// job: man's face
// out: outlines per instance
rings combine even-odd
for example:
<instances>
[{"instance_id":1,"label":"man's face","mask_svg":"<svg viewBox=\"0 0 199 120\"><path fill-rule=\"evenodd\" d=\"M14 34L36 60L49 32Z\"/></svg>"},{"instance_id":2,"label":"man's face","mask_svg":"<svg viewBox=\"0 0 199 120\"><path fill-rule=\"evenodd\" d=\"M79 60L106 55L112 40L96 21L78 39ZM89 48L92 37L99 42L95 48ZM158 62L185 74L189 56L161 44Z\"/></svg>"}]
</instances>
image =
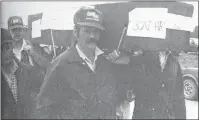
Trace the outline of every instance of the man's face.
<instances>
[{"instance_id":1,"label":"man's face","mask_svg":"<svg viewBox=\"0 0 199 120\"><path fill-rule=\"evenodd\" d=\"M97 44L98 40L99 42L100 34L100 29L94 27L88 26L80 26L79 34L78 38L79 36L79 40L78 42L79 44L87 47L91 49L92 49L96 48Z\"/></svg>"},{"instance_id":2,"label":"man's face","mask_svg":"<svg viewBox=\"0 0 199 120\"><path fill-rule=\"evenodd\" d=\"M11 43L6 43L2 45L2 62L5 63L5 64L10 62L12 57L12 52L13 46L12 48L12 43L10 42Z\"/></svg>"},{"instance_id":3,"label":"man's face","mask_svg":"<svg viewBox=\"0 0 199 120\"><path fill-rule=\"evenodd\" d=\"M18 41L22 39L23 28L14 28L9 30L13 40Z\"/></svg>"}]
</instances>

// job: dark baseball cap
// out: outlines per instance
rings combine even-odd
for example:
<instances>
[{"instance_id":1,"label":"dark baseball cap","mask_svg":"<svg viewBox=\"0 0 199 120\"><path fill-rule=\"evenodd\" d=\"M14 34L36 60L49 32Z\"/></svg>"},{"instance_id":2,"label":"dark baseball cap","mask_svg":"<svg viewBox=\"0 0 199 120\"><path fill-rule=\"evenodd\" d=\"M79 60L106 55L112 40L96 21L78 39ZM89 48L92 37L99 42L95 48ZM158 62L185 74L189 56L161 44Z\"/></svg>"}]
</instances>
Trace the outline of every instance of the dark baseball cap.
<instances>
[{"instance_id":1,"label":"dark baseball cap","mask_svg":"<svg viewBox=\"0 0 199 120\"><path fill-rule=\"evenodd\" d=\"M21 17L19 16L13 16L9 18L8 21L8 27L9 29L18 28L24 28L23 21Z\"/></svg>"},{"instance_id":2,"label":"dark baseball cap","mask_svg":"<svg viewBox=\"0 0 199 120\"><path fill-rule=\"evenodd\" d=\"M102 24L103 22L103 16L102 12L101 12L98 10L94 8L90 7L84 7L80 8L75 14L74 17L74 24L82 25L87 26L92 26L100 29L103 30L105 29Z\"/></svg>"}]
</instances>

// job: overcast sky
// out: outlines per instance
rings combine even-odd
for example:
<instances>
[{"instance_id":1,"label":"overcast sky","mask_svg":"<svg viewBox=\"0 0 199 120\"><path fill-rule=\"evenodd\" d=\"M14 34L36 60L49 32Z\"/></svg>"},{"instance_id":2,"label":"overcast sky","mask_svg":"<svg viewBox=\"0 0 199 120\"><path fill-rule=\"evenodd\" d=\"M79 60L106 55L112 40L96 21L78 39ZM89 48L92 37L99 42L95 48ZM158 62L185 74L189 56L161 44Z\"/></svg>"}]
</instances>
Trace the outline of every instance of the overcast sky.
<instances>
[{"instance_id":1,"label":"overcast sky","mask_svg":"<svg viewBox=\"0 0 199 120\"><path fill-rule=\"evenodd\" d=\"M44 12L48 10L50 11L57 10L63 11L70 12L72 7L76 7L80 6L96 4L107 3L109 2L2 2L1 11L1 25L4 25L1 27L6 27L7 19L11 16L17 15L22 17L24 21L24 24L27 24L27 19L28 15L33 14ZM63 14L63 17L67 17L66 15L64 16Z\"/></svg>"},{"instance_id":2,"label":"overcast sky","mask_svg":"<svg viewBox=\"0 0 199 120\"><path fill-rule=\"evenodd\" d=\"M106 3L108 2L2 2L1 5L1 17L0 19L1 27L6 28L7 28L7 19L11 16L18 15L23 17L24 23L25 24L27 25L27 19L28 15L33 14L39 13L43 12L47 10L47 11L56 10L66 11L70 12L72 7L76 7L86 5L99 4ZM192 24L198 25L198 2L194 1L196 2L185 2L194 5L194 11L193 15L194 23ZM64 16L62 17L66 17L68 16ZM68 19L70 19L69 17Z\"/></svg>"}]
</instances>

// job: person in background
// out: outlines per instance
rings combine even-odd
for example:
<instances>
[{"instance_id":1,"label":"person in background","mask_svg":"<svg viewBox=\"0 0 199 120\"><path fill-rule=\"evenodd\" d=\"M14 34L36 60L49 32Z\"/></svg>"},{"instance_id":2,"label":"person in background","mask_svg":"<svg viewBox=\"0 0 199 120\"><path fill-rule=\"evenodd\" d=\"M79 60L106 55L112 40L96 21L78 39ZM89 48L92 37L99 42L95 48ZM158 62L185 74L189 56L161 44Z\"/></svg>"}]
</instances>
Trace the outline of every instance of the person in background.
<instances>
[{"instance_id":1,"label":"person in background","mask_svg":"<svg viewBox=\"0 0 199 120\"><path fill-rule=\"evenodd\" d=\"M25 26L23 25L23 21L21 17L19 16L13 16L8 19L8 29L11 35L13 40L15 41L13 45L13 52L18 60L21 62L25 63L31 66L35 66L36 65L42 68L47 68L49 64L48 63L45 59L36 52L34 51L36 50L31 42L32 41L26 40L24 38L24 34L25 34L24 30Z\"/></svg>"},{"instance_id":2,"label":"person in background","mask_svg":"<svg viewBox=\"0 0 199 120\"><path fill-rule=\"evenodd\" d=\"M130 73L131 71L131 76L129 76L132 81L133 82L129 82L133 88L133 92L135 96L135 107L133 113L133 119L144 119L148 118L155 119L186 119L186 112L185 101L183 91L182 72L179 64L178 59L179 54L174 50L150 51L152 50L136 50L131 54L127 54L121 51L119 52L115 51L111 53L109 59L113 60L117 64L128 64L131 68Z\"/></svg>"},{"instance_id":3,"label":"person in background","mask_svg":"<svg viewBox=\"0 0 199 120\"><path fill-rule=\"evenodd\" d=\"M18 95L20 99L19 103L21 108L20 115L21 118L28 118L31 112L30 112L34 104L33 105L37 92L38 94L41 84L42 84L46 69L47 69L50 64L50 61L49 61L42 56L37 50L39 50L30 42L32 41L26 40L24 38L24 34L26 34L24 31L25 27L22 18L19 16L10 16L8 20L8 29L9 33L11 36L13 41L12 45L13 49L13 56L18 63L23 66L23 71L20 79L19 90Z\"/></svg>"},{"instance_id":4,"label":"person in background","mask_svg":"<svg viewBox=\"0 0 199 120\"><path fill-rule=\"evenodd\" d=\"M163 101L165 101L161 104L165 107L161 108L165 111L166 111L167 118L172 119L186 119L186 110L184 92L184 85L182 79L182 72L181 67L179 63L179 52L175 50L170 50L172 49L165 51L160 51L159 54L160 61L161 67L161 78L162 78L160 83L159 94L161 100ZM162 61L161 59L162 57Z\"/></svg>"},{"instance_id":5,"label":"person in background","mask_svg":"<svg viewBox=\"0 0 199 120\"><path fill-rule=\"evenodd\" d=\"M1 29L1 67L1 105L1 114L2 119L16 119L17 117L17 108L18 98L17 93L18 85L18 80L16 77L16 72L18 68L18 66L16 62L12 57L12 45L13 41L11 37L10 35L9 37L9 32L4 29Z\"/></svg>"}]
</instances>

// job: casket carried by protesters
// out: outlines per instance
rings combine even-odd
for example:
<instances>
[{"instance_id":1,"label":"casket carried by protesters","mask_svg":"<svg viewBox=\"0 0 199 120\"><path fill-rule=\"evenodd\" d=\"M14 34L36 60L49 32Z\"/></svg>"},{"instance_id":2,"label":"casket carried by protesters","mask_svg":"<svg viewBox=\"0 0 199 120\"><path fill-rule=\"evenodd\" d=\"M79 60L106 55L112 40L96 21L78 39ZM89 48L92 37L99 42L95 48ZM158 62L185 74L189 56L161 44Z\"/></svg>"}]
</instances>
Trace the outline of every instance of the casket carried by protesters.
<instances>
[{"instance_id":1,"label":"casket carried by protesters","mask_svg":"<svg viewBox=\"0 0 199 120\"><path fill-rule=\"evenodd\" d=\"M190 31L193 31L192 23L190 24L193 12L193 7L192 5L180 2L147 2L141 1L139 2L122 2L114 3L93 5L98 9L103 12L104 16L104 25L106 31L102 32L101 39L98 46L102 49L106 49L110 52L117 48L125 25L127 26L127 31L125 32L123 41L120 48L124 50L129 49L133 50L139 48L147 50L154 50L172 48L176 50L185 50L189 48ZM48 29L41 30L41 37L35 38L33 40L42 44L52 44L52 35L56 45L61 46L59 45L64 45L65 47L69 47L74 38L72 28L67 30L61 29L52 28ZM63 21L61 26L65 27L66 22L64 25ZM47 26L56 26L51 23ZM72 21L73 18L66 18ZM31 21L34 21L34 15ZM58 19L57 17L52 19ZM44 19L43 23L46 21ZM45 16L45 13L42 14ZM62 17L59 18L62 19Z\"/></svg>"}]
</instances>

